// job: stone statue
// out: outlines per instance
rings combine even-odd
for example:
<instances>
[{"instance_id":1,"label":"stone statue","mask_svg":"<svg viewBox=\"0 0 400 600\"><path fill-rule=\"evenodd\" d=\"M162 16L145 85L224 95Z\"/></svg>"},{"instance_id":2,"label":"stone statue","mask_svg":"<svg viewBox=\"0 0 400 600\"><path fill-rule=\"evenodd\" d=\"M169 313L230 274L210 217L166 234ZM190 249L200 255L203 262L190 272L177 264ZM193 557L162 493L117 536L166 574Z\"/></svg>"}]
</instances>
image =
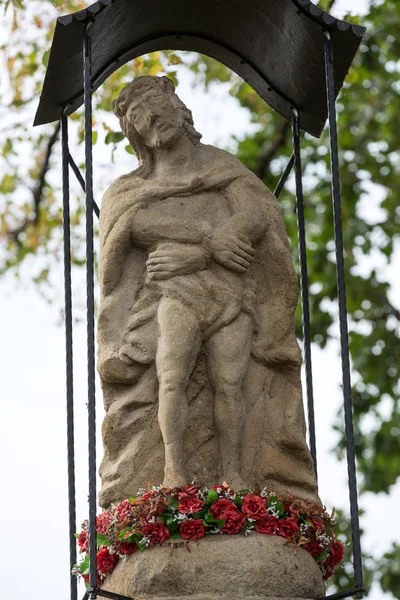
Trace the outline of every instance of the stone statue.
<instances>
[{"instance_id":1,"label":"stone statue","mask_svg":"<svg viewBox=\"0 0 400 600\"><path fill-rule=\"evenodd\" d=\"M100 471L102 482L100 502L103 507L130 496L150 481L170 487L181 486L196 478L199 483L214 485L225 480L236 490L257 484L318 502L312 463L306 443L300 376L301 357L294 331L294 314L298 297L297 284L282 216L274 195L237 159L224 151L200 143L200 135L194 128L191 113L176 95L172 81L165 77L140 77L124 88L112 107L140 163L136 170L117 179L106 192L101 207L100 230L100 270L101 300L98 333L98 367L102 382L106 412L103 428L105 454Z\"/></svg>"}]
</instances>

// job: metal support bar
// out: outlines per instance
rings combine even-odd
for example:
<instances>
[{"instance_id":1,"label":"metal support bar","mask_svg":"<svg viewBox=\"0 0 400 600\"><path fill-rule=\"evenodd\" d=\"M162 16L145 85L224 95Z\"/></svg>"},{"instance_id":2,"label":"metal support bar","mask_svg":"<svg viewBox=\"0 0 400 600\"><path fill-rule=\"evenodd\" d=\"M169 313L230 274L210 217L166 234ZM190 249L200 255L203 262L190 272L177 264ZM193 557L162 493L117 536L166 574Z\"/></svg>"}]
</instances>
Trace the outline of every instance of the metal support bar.
<instances>
[{"instance_id":1,"label":"metal support bar","mask_svg":"<svg viewBox=\"0 0 400 600\"><path fill-rule=\"evenodd\" d=\"M303 187L302 180L302 170L300 150L300 126L298 113L296 109L293 109L294 117L292 121L295 175L296 183L296 204L298 227L298 235L302 308L303 339L304 345L304 356L306 380L310 452L313 460L315 475L317 477L316 437L315 432L315 423L312 374L310 322L309 293L306 246Z\"/></svg>"},{"instance_id":2,"label":"metal support bar","mask_svg":"<svg viewBox=\"0 0 400 600\"><path fill-rule=\"evenodd\" d=\"M69 163L81 187L84 193L85 191L86 193L86 188L85 181L83 177L79 168L75 162L71 154L69 154ZM93 209L98 219L100 215L100 211L98 206L94 199L93 200Z\"/></svg>"},{"instance_id":3,"label":"metal support bar","mask_svg":"<svg viewBox=\"0 0 400 600\"><path fill-rule=\"evenodd\" d=\"M283 173L280 178L276 188L274 192L275 197L278 199L283 188L292 170L294 163L295 158L293 152L286 167Z\"/></svg>"},{"instance_id":4,"label":"metal support bar","mask_svg":"<svg viewBox=\"0 0 400 600\"><path fill-rule=\"evenodd\" d=\"M94 253L93 246L93 174L92 151L92 113L91 90L91 40L86 28L84 34L83 44L84 76L84 101L85 145L86 201L86 281L87 303L87 347L88 377L88 442L89 464L89 541L90 567L89 582L92 589L89 596L92 600L96 599L97 571L96 518L97 507L96 486L96 418L95 395L95 351L94 328L94 262L93 257Z\"/></svg>"},{"instance_id":5,"label":"metal support bar","mask_svg":"<svg viewBox=\"0 0 400 600\"><path fill-rule=\"evenodd\" d=\"M324 596L323 598L317 599L320 600L339 600L350 597L356 596L357 598L360 597L356 594L363 594L366 590L362 587L360 588L358 587L354 588L352 588L348 590L344 590L344 591L333 594L334 595ZM362 595L360 596L363 597Z\"/></svg>"},{"instance_id":6,"label":"metal support bar","mask_svg":"<svg viewBox=\"0 0 400 600\"><path fill-rule=\"evenodd\" d=\"M361 589L363 585L363 581L359 522L355 456L351 383L346 298L344 260L341 207L338 146L335 99L334 66L333 47L330 34L326 31L325 54L326 84L329 122L331 157L332 191L337 280L340 332L342 375L344 402L345 432L346 436L348 476L353 547L353 554L355 578L355 587ZM362 598L363 594L359 592L355 597Z\"/></svg>"},{"instance_id":7,"label":"metal support bar","mask_svg":"<svg viewBox=\"0 0 400 600\"><path fill-rule=\"evenodd\" d=\"M133 600L132 597L129 597L116 593L103 590L100 588L96 588L97 595L103 597L108 598L112 600Z\"/></svg>"},{"instance_id":8,"label":"metal support bar","mask_svg":"<svg viewBox=\"0 0 400 600\"><path fill-rule=\"evenodd\" d=\"M76 541L75 537L76 527L75 475L74 430L73 380L73 343L72 320L72 295L71 272L71 260L69 186L69 171L68 158L69 154L68 141L68 128L67 117L61 114L62 144L62 182L63 212L63 236L64 260L65 327L66 351L66 401L67 423L67 460L68 482L69 530L70 581L70 600L77 600L77 579L71 572L77 561Z\"/></svg>"}]
</instances>

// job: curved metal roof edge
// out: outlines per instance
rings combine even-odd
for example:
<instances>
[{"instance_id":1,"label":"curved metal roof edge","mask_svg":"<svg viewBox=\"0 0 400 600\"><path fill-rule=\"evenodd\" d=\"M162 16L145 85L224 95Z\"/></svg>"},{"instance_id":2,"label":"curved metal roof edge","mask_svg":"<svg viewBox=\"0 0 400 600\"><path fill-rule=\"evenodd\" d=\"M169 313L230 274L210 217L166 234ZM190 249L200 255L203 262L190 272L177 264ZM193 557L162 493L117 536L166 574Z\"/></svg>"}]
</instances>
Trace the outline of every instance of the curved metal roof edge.
<instances>
[{"instance_id":1,"label":"curved metal roof edge","mask_svg":"<svg viewBox=\"0 0 400 600\"><path fill-rule=\"evenodd\" d=\"M362 37L366 31L366 27L352 24L336 18L324 11L310 0L291 0L296 5L297 5L302 12L312 19L315 20L328 29L336 29L342 32L351 29L354 34L358 37ZM57 18L58 22L66 27L75 21L85 23L94 19L97 14L119 0L99 0L85 9L63 16Z\"/></svg>"}]
</instances>

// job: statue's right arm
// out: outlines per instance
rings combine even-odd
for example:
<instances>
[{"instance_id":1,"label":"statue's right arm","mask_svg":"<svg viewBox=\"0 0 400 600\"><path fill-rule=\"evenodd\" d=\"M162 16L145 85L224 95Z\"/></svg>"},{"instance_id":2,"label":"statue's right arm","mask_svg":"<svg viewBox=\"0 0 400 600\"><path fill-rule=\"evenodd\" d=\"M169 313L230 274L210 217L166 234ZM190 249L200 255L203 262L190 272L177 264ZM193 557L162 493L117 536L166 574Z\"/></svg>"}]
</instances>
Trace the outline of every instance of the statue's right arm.
<instances>
[{"instance_id":1,"label":"statue's right arm","mask_svg":"<svg viewBox=\"0 0 400 600\"><path fill-rule=\"evenodd\" d=\"M205 222L176 219L168 215L157 215L152 211L142 208L137 211L132 222L131 234L133 239L136 244L144 247L149 247L160 241L172 241L184 243L199 244L205 243L211 232L211 226Z\"/></svg>"}]
</instances>

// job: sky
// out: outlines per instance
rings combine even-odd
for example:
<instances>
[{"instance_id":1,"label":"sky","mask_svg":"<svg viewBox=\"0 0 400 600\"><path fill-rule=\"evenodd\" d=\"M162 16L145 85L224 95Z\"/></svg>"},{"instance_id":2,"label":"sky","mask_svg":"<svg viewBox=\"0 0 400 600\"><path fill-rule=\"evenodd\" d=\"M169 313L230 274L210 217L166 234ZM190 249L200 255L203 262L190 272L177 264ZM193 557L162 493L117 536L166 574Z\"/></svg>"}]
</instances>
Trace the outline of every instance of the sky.
<instances>
[{"instance_id":1,"label":"sky","mask_svg":"<svg viewBox=\"0 0 400 600\"><path fill-rule=\"evenodd\" d=\"M30 600L67 600L69 575L68 546L68 507L67 502L65 396L65 353L64 330L58 310L44 301L29 283L17 286L9 275L1 281L0 343L1 384L3 411L0 427L0 453L3 485L0 500L3 542L0 546L0 570L3 575L1 585L4 598L22 598L29 595ZM313 357L320 495L328 507L348 508L345 463L338 463L331 452L337 443L337 436L332 427L341 404L340 367L337 341L332 341L324 352L313 346ZM247 115L228 94L225 87L214 88L208 96L194 85L194 81L188 76L179 87L178 93L193 111L196 128L203 133L203 142L226 147L232 137L252 130ZM75 323L74 328L74 351L76 446L77 524L87 517L86 336L84 323ZM395 538L395 533L387 530L382 535L381 518L400 504L400 486L396 485L389 496L368 494L363 496L361 506L365 511L363 547L372 553L384 551ZM337 0L333 14L340 17L346 9L358 14L365 12L367 3L363 0ZM98 177L105 159L100 149L95 151L95 197L99 200L107 178ZM393 264L386 268L392 284L392 297L399 297L400 287L396 277L400 264L400 251ZM75 292L74 301L82 304L84 297L82 273L74 273ZM100 385L97 380L97 424L99 430L102 417ZM62 300L62 272L54 274L60 296L55 304L60 307ZM119 172L128 171L130 158L126 153L117 164ZM375 589L369 595L370 600L379 600L388 597ZM98 464L101 458L101 438L98 434Z\"/></svg>"}]
</instances>

